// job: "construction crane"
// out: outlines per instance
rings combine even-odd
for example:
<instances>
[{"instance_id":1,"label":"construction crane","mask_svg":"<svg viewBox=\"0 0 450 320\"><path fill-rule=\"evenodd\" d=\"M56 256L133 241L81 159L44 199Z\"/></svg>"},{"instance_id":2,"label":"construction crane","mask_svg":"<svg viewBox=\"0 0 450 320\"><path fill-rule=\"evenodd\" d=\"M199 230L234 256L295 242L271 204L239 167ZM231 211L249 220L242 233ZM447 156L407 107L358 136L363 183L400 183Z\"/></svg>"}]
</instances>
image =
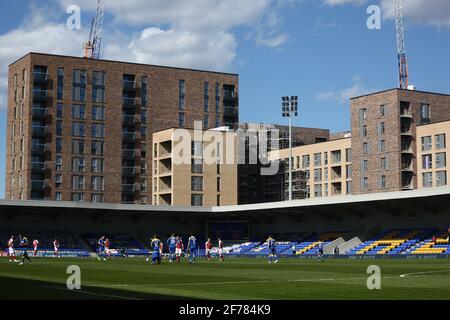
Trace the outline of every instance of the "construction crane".
<instances>
[{"instance_id":1,"label":"construction crane","mask_svg":"<svg viewBox=\"0 0 450 320\"><path fill-rule=\"evenodd\" d=\"M104 0L98 0L97 4L96 15L92 21L89 39L84 45L84 58L93 59L99 59L100 57L101 46L102 38L103 25L104 13Z\"/></svg>"},{"instance_id":2,"label":"construction crane","mask_svg":"<svg viewBox=\"0 0 450 320\"><path fill-rule=\"evenodd\" d=\"M399 70L399 85L401 89L408 89L409 84L408 75L408 66L406 54L405 41L404 18L403 13L402 0L396 0L395 9L396 28L397 40L397 47Z\"/></svg>"}]
</instances>

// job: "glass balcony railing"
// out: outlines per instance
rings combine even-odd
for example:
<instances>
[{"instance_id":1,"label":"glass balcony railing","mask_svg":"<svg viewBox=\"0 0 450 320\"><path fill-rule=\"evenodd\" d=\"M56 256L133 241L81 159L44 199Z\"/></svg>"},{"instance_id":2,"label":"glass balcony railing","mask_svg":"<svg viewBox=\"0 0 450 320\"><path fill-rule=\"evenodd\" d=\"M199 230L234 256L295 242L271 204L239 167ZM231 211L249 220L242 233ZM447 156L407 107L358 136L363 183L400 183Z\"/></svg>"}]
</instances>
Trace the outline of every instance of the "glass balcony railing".
<instances>
[{"instance_id":1,"label":"glass balcony railing","mask_svg":"<svg viewBox=\"0 0 450 320\"><path fill-rule=\"evenodd\" d=\"M32 180L31 183L32 190L37 191L42 191L44 190L46 185L45 181L41 180Z\"/></svg>"},{"instance_id":2,"label":"glass balcony railing","mask_svg":"<svg viewBox=\"0 0 450 320\"><path fill-rule=\"evenodd\" d=\"M46 134L47 130L46 126L32 126L32 135L35 136L44 136Z\"/></svg>"},{"instance_id":3,"label":"glass balcony railing","mask_svg":"<svg viewBox=\"0 0 450 320\"><path fill-rule=\"evenodd\" d=\"M35 119L45 119L47 115L47 109L43 108L32 108L32 117Z\"/></svg>"},{"instance_id":4,"label":"glass balcony railing","mask_svg":"<svg viewBox=\"0 0 450 320\"><path fill-rule=\"evenodd\" d=\"M134 167L123 167L122 170L122 176L127 177L132 177L136 175L136 168Z\"/></svg>"},{"instance_id":5,"label":"glass balcony railing","mask_svg":"<svg viewBox=\"0 0 450 320\"><path fill-rule=\"evenodd\" d=\"M136 140L136 133L128 132L123 132L122 135L123 141L129 142L133 142L132 141Z\"/></svg>"},{"instance_id":6,"label":"glass balcony railing","mask_svg":"<svg viewBox=\"0 0 450 320\"><path fill-rule=\"evenodd\" d=\"M34 72L34 83L46 83L48 80L48 73L42 72L36 72L38 71Z\"/></svg>"},{"instance_id":7,"label":"glass balcony railing","mask_svg":"<svg viewBox=\"0 0 450 320\"><path fill-rule=\"evenodd\" d=\"M127 80L123 80L123 86L124 90L131 90L131 91L135 90L137 86L136 87L136 83L135 81Z\"/></svg>"},{"instance_id":8,"label":"glass balcony railing","mask_svg":"<svg viewBox=\"0 0 450 320\"><path fill-rule=\"evenodd\" d=\"M34 90L33 91L33 100L38 101L46 101L48 97L48 93L47 90L40 90L36 89Z\"/></svg>"}]
</instances>

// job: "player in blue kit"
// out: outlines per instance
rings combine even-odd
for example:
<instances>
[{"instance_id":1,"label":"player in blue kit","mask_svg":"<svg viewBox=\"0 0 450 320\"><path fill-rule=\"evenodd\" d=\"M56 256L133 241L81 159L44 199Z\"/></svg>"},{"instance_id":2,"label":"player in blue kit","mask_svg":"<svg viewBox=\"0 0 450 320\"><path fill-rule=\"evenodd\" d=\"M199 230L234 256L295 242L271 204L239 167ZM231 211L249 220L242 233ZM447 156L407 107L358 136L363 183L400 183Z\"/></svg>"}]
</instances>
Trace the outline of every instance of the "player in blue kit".
<instances>
[{"instance_id":1,"label":"player in blue kit","mask_svg":"<svg viewBox=\"0 0 450 320\"><path fill-rule=\"evenodd\" d=\"M155 235L152 240L151 243L151 248L153 249L152 260L152 264L161 264L161 260L162 242L158 239L156 235Z\"/></svg>"},{"instance_id":2,"label":"player in blue kit","mask_svg":"<svg viewBox=\"0 0 450 320\"><path fill-rule=\"evenodd\" d=\"M196 259L197 244L197 240L192 234L188 240L188 245L189 261L190 264L194 264Z\"/></svg>"},{"instance_id":3,"label":"player in blue kit","mask_svg":"<svg viewBox=\"0 0 450 320\"><path fill-rule=\"evenodd\" d=\"M105 249L104 250L105 236L102 236L97 242L97 248L98 260L101 260L103 255L103 259L106 260L104 253Z\"/></svg>"},{"instance_id":4,"label":"player in blue kit","mask_svg":"<svg viewBox=\"0 0 450 320\"><path fill-rule=\"evenodd\" d=\"M324 244L321 240L318 245L318 251L317 249L318 256L318 258L322 263L324 260L323 256L324 252Z\"/></svg>"},{"instance_id":5,"label":"player in blue kit","mask_svg":"<svg viewBox=\"0 0 450 320\"><path fill-rule=\"evenodd\" d=\"M175 259L175 253L176 249L177 239L173 233L172 236L169 238L168 239L166 243L169 249L169 257L170 263L173 263Z\"/></svg>"},{"instance_id":6,"label":"player in blue kit","mask_svg":"<svg viewBox=\"0 0 450 320\"><path fill-rule=\"evenodd\" d=\"M268 257L269 261L269 263L278 263L278 259L276 251L276 243L275 238L274 240L272 236L268 236L270 237L267 239L269 255Z\"/></svg>"}]
</instances>

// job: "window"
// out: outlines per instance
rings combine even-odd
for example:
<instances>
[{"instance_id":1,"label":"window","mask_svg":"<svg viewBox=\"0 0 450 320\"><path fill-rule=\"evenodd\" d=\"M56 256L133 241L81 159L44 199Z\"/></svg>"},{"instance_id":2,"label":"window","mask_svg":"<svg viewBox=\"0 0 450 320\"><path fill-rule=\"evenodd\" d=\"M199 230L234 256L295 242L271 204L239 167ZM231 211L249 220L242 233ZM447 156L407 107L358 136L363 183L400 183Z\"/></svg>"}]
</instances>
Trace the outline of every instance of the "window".
<instances>
[{"instance_id":1,"label":"window","mask_svg":"<svg viewBox=\"0 0 450 320\"><path fill-rule=\"evenodd\" d=\"M217 196L217 200L216 204L217 206L221 206L221 196L219 193Z\"/></svg>"},{"instance_id":2,"label":"window","mask_svg":"<svg viewBox=\"0 0 450 320\"><path fill-rule=\"evenodd\" d=\"M142 105L144 108L147 107L148 97L148 80L147 76L142 76L141 83L141 97Z\"/></svg>"},{"instance_id":3,"label":"window","mask_svg":"<svg viewBox=\"0 0 450 320\"><path fill-rule=\"evenodd\" d=\"M92 124L92 137L95 138L104 138L104 125L102 124Z\"/></svg>"},{"instance_id":4,"label":"window","mask_svg":"<svg viewBox=\"0 0 450 320\"><path fill-rule=\"evenodd\" d=\"M368 160L363 160L362 171L364 172L368 172L368 168L369 164L368 165Z\"/></svg>"},{"instance_id":5,"label":"window","mask_svg":"<svg viewBox=\"0 0 450 320\"><path fill-rule=\"evenodd\" d=\"M435 164L436 168L442 168L446 167L446 153L436 153L436 157L435 162L436 162Z\"/></svg>"},{"instance_id":6,"label":"window","mask_svg":"<svg viewBox=\"0 0 450 320\"><path fill-rule=\"evenodd\" d=\"M62 145L63 141L62 138L56 138L56 153L62 153Z\"/></svg>"},{"instance_id":7,"label":"window","mask_svg":"<svg viewBox=\"0 0 450 320\"><path fill-rule=\"evenodd\" d=\"M92 141L91 144L91 153L92 155L103 156L104 152L104 142L100 141Z\"/></svg>"},{"instance_id":8,"label":"window","mask_svg":"<svg viewBox=\"0 0 450 320\"><path fill-rule=\"evenodd\" d=\"M179 83L179 109L181 110L185 110L185 80L180 80Z\"/></svg>"},{"instance_id":9,"label":"window","mask_svg":"<svg viewBox=\"0 0 450 320\"><path fill-rule=\"evenodd\" d=\"M93 158L91 161L91 169L92 173L103 173L103 159L101 159Z\"/></svg>"},{"instance_id":10,"label":"window","mask_svg":"<svg viewBox=\"0 0 450 320\"><path fill-rule=\"evenodd\" d=\"M93 106L92 111L92 120L99 121L104 121L105 119L105 114L104 107L100 106Z\"/></svg>"},{"instance_id":11,"label":"window","mask_svg":"<svg viewBox=\"0 0 450 320\"><path fill-rule=\"evenodd\" d=\"M385 134L385 123L383 122L382 121L379 125L378 129L378 133L381 134Z\"/></svg>"},{"instance_id":12,"label":"window","mask_svg":"<svg viewBox=\"0 0 450 320\"><path fill-rule=\"evenodd\" d=\"M352 167L351 165L347 165L346 168L346 179L351 179L352 177Z\"/></svg>"},{"instance_id":13,"label":"window","mask_svg":"<svg viewBox=\"0 0 450 320\"><path fill-rule=\"evenodd\" d=\"M203 195L195 194L194 193L191 197L191 205L194 206L203 206Z\"/></svg>"},{"instance_id":14,"label":"window","mask_svg":"<svg viewBox=\"0 0 450 320\"><path fill-rule=\"evenodd\" d=\"M202 157L203 155L203 142L201 141L192 141L191 144L191 155L194 157Z\"/></svg>"},{"instance_id":15,"label":"window","mask_svg":"<svg viewBox=\"0 0 450 320\"><path fill-rule=\"evenodd\" d=\"M85 127L84 123L77 122L73 122L72 125L72 136L79 137L84 137L85 135Z\"/></svg>"},{"instance_id":16,"label":"window","mask_svg":"<svg viewBox=\"0 0 450 320\"><path fill-rule=\"evenodd\" d=\"M73 172L77 172L82 173L80 172L85 172L85 159L83 158L73 158L72 161L72 170Z\"/></svg>"},{"instance_id":17,"label":"window","mask_svg":"<svg viewBox=\"0 0 450 320\"><path fill-rule=\"evenodd\" d=\"M55 192L55 201L62 201L62 193L60 192Z\"/></svg>"},{"instance_id":18,"label":"window","mask_svg":"<svg viewBox=\"0 0 450 320\"><path fill-rule=\"evenodd\" d=\"M55 176L55 188L57 189L61 189L62 187L62 175L58 174L56 175Z\"/></svg>"},{"instance_id":19,"label":"window","mask_svg":"<svg viewBox=\"0 0 450 320\"><path fill-rule=\"evenodd\" d=\"M321 166L322 164L322 155L321 153L317 153L315 154L314 155L314 166Z\"/></svg>"},{"instance_id":20,"label":"window","mask_svg":"<svg viewBox=\"0 0 450 320\"><path fill-rule=\"evenodd\" d=\"M203 177L199 176L194 176L192 177L191 178L191 190L194 191L203 191Z\"/></svg>"},{"instance_id":21,"label":"window","mask_svg":"<svg viewBox=\"0 0 450 320\"><path fill-rule=\"evenodd\" d=\"M332 158L332 164L337 164L341 162L341 151L339 150L335 151L333 151L331 152Z\"/></svg>"},{"instance_id":22,"label":"window","mask_svg":"<svg viewBox=\"0 0 450 320\"><path fill-rule=\"evenodd\" d=\"M196 158L192 159L192 168L191 172L194 173L203 173L203 160L201 159Z\"/></svg>"},{"instance_id":23,"label":"window","mask_svg":"<svg viewBox=\"0 0 450 320\"><path fill-rule=\"evenodd\" d=\"M367 127L365 124L362 128L362 137L364 138L368 136L368 132Z\"/></svg>"},{"instance_id":24,"label":"window","mask_svg":"<svg viewBox=\"0 0 450 320\"><path fill-rule=\"evenodd\" d=\"M422 151L430 151L432 147L432 137L430 136L425 136L427 137L422 137Z\"/></svg>"},{"instance_id":25,"label":"window","mask_svg":"<svg viewBox=\"0 0 450 320\"><path fill-rule=\"evenodd\" d=\"M305 169L306 169L310 167L310 157L309 155L306 155L302 156L302 168Z\"/></svg>"},{"instance_id":26,"label":"window","mask_svg":"<svg viewBox=\"0 0 450 320\"><path fill-rule=\"evenodd\" d=\"M215 88L215 98L216 96L215 105L216 113L219 113L220 111L220 83L216 83Z\"/></svg>"},{"instance_id":27,"label":"window","mask_svg":"<svg viewBox=\"0 0 450 320\"><path fill-rule=\"evenodd\" d=\"M380 140L379 143L379 152L385 152L385 140Z\"/></svg>"},{"instance_id":28,"label":"window","mask_svg":"<svg viewBox=\"0 0 450 320\"><path fill-rule=\"evenodd\" d=\"M369 153L369 144L367 143L363 143L363 153L364 155L368 155Z\"/></svg>"},{"instance_id":29,"label":"window","mask_svg":"<svg viewBox=\"0 0 450 320\"><path fill-rule=\"evenodd\" d=\"M63 131L62 120L57 120L56 123L56 134L57 136L61 136L63 135Z\"/></svg>"},{"instance_id":30,"label":"window","mask_svg":"<svg viewBox=\"0 0 450 320\"><path fill-rule=\"evenodd\" d=\"M314 182L321 182L322 180L322 169L315 169L314 172Z\"/></svg>"},{"instance_id":31,"label":"window","mask_svg":"<svg viewBox=\"0 0 450 320\"><path fill-rule=\"evenodd\" d=\"M71 198L72 201L75 202L83 202L84 200L84 194L82 193L72 193Z\"/></svg>"},{"instance_id":32,"label":"window","mask_svg":"<svg viewBox=\"0 0 450 320\"><path fill-rule=\"evenodd\" d=\"M383 175L380 178L380 188L382 189L386 189L386 177L387 176Z\"/></svg>"},{"instance_id":33,"label":"window","mask_svg":"<svg viewBox=\"0 0 450 320\"><path fill-rule=\"evenodd\" d=\"M97 191L103 191L104 189L104 178L102 177L97 176L93 176L91 181L92 183L92 190Z\"/></svg>"},{"instance_id":34,"label":"window","mask_svg":"<svg viewBox=\"0 0 450 320\"><path fill-rule=\"evenodd\" d=\"M72 106L72 118L75 119L85 119L85 106L83 105L77 105L77 104Z\"/></svg>"},{"instance_id":35,"label":"window","mask_svg":"<svg viewBox=\"0 0 450 320\"><path fill-rule=\"evenodd\" d=\"M63 100L64 88L64 69L62 68L58 68L57 71L57 100Z\"/></svg>"},{"instance_id":36,"label":"window","mask_svg":"<svg viewBox=\"0 0 450 320\"><path fill-rule=\"evenodd\" d=\"M436 186L446 186L447 184L447 175L446 171L439 171L437 172L436 173Z\"/></svg>"},{"instance_id":37,"label":"window","mask_svg":"<svg viewBox=\"0 0 450 320\"><path fill-rule=\"evenodd\" d=\"M185 114L181 112L179 114L179 126L180 128L184 128L185 126Z\"/></svg>"},{"instance_id":38,"label":"window","mask_svg":"<svg viewBox=\"0 0 450 320\"><path fill-rule=\"evenodd\" d=\"M368 188L368 177L363 177L362 185L362 189L367 190Z\"/></svg>"},{"instance_id":39,"label":"window","mask_svg":"<svg viewBox=\"0 0 450 320\"><path fill-rule=\"evenodd\" d=\"M204 84L204 112L209 112L209 84L210 83L206 82Z\"/></svg>"},{"instance_id":40,"label":"window","mask_svg":"<svg viewBox=\"0 0 450 320\"><path fill-rule=\"evenodd\" d=\"M104 196L101 194L92 194L92 203L103 203L104 201Z\"/></svg>"},{"instance_id":41,"label":"window","mask_svg":"<svg viewBox=\"0 0 450 320\"><path fill-rule=\"evenodd\" d=\"M221 192L221 178L219 177L217 177L217 192Z\"/></svg>"},{"instance_id":42,"label":"window","mask_svg":"<svg viewBox=\"0 0 450 320\"><path fill-rule=\"evenodd\" d=\"M72 154L84 154L84 147L85 143L84 140L73 140L72 143Z\"/></svg>"},{"instance_id":43,"label":"window","mask_svg":"<svg viewBox=\"0 0 450 320\"><path fill-rule=\"evenodd\" d=\"M324 164L325 166L328 165L328 152L324 152Z\"/></svg>"},{"instance_id":44,"label":"window","mask_svg":"<svg viewBox=\"0 0 450 320\"><path fill-rule=\"evenodd\" d=\"M433 175L430 171L430 173L423 173L423 187L425 188L432 187L433 185Z\"/></svg>"},{"instance_id":45,"label":"window","mask_svg":"<svg viewBox=\"0 0 450 320\"><path fill-rule=\"evenodd\" d=\"M435 136L436 142L436 149L442 149L446 148L446 135L444 134L439 134Z\"/></svg>"},{"instance_id":46,"label":"window","mask_svg":"<svg viewBox=\"0 0 450 320\"><path fill-rule=\"evenodd\" d=\"M387 106L385 105L381 105L380 108L380 115L381 117L385 117L387 114Z\"/></svg>"},{"instance_id":47,"label":"window","mask_svg":"<svg viewBox=\"0 0 450 320\"><path fill-rule=\"evenodd\" d=\"M210 128L209 127L209 115L204 115L203 123L203 127L206 129Z\"/></svg>"},{"instance_id":48,"label":"window","mask_svg":"<svg viewBox=\"0 0 450 320\"><path fill-rule=\"evenodd\" d=\"M351 181L347 181L346 184L347 195L353 194L352 193L352 183Z\"/></svg>"},{"instance_id":49,"label":"window","mask_svg":"<svg viewBox=\"0 0 450 320\"><path fill-rule=\"evenodd\" d=\"M346 162L352 162L352 149L346 149Z\"/></svg>"},{"instance_id":50,"label":"window","mask_svg":"<svg viewBox=\"0 0 450 320\"><path fill-rule=\"evenodd\" d=\"M84 183L85 181L84 176L81 176L76 175L72 176L72 189L77 190L83 190L84 188Z\"/></svg>"},{"instance_id":51,"label":"window","mask_svg":"<svg viewBox=\"0 0 450 320\"><path fill-rule=\"evenodd\" d=\"M97 72L93 71L93 76L92 101L95 103L104 103L105 101L105 73L103 72Z\"/></svg>"},{"instance_id":52,"label":"window","mask_svg":"<svg viewBox=\"0 0 450 320\"><path fill-rule=\"evenodd\" d=\"M387 162L386 158L381 158L381 169L383 170L387 170Z\"/></svg>"},{"instance_id":53,"label":"window","mask_svg":"<svg viewBox=\"0 0 450 320\"><path fill-rule=\"evenodd\" d=\"M85 71L77 70L73 70L73 95L72 100L77 101L86 101L86 84L87 82L86 77L86 73Z\"/></svg>"},{"instance_id":54,"label":"window","mask_svg":"<svg viewBox=\"0 0 450 320\"><path fill-rule=\"evenodd\" d=\"M317 197L321 197L322 195L322 185L318 184L320 185L315 185L314 188L314 196Z\"/></svg>"},{"instance_id":55,"label":"window","mask_svg":"<svg viewBox=\"0 0 450 320\"><path fill-rule=\"evenodd\" d=\"M61 103L57 103L57 118L62 118L63 116L63 104Z\"/></svg>"},{"instance_id":56,"label":"window","mask_svg":"<svg viewBox=\"0 0 450 320\"><path fill-rule=\"evenodd\" d=\"M367 119L367 109L363 108L365 109L360 109L360 121L365 121L363 120Z\"/></svg>"},{"instance_id":57,"label":"window","mask_svg":"<svg viewBox=\"0 0 450 320\"><path fill-rule=\"evenodd\" d=\"M215 127L220 127L222 122L222 117L220 115L216 115L215 122Z\"/></svg>"},{"instance_id":58,"label":"window","mask_svg":"<svg viewBox=\"0 0 450 320\"><path fill-rule=\"evenodd\" d=\"M429 104L421 104L420 107L420 115L421 119L420 122L423 126L425 124L429 124L431 121L431 109Z\"/></svg>"}]
</instances>

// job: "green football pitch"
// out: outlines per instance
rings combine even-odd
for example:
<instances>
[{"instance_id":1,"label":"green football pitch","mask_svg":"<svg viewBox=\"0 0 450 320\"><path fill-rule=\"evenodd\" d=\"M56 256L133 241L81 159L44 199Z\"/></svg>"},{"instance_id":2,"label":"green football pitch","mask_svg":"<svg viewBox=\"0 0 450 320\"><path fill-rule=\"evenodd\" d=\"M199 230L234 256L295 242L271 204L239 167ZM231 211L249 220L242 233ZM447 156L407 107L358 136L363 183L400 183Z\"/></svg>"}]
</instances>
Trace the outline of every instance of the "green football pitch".
<instances>
[{"instance_id":1,"label":"green football pitch","mask_svg":"<svg viewBox=\"0 0 450 320\"><path fill-rule=\"evenodd\" d=\"M102 261L92 258L69 259L37 258L30 264L21 265L9 262L6 258L0 258L0 299L227 299L395 299L450 299L450 260L365 260L331 259L321 262L316 260L290 259L283 259L277 264L268 264L266 259L251 259L231 258L222 263L216 260L209 262L201 258L195 265L190 265L184 260L178 264L169 264L166 260L160 265L153 266L142 259L134 258ZM81 290L69 291L66 286L67 268L71 265L78 265L81 271ZM367 286L368 277L367 268L373 264L381 268L381 290L369 290Z\"/></svg>"}]
</instances>

